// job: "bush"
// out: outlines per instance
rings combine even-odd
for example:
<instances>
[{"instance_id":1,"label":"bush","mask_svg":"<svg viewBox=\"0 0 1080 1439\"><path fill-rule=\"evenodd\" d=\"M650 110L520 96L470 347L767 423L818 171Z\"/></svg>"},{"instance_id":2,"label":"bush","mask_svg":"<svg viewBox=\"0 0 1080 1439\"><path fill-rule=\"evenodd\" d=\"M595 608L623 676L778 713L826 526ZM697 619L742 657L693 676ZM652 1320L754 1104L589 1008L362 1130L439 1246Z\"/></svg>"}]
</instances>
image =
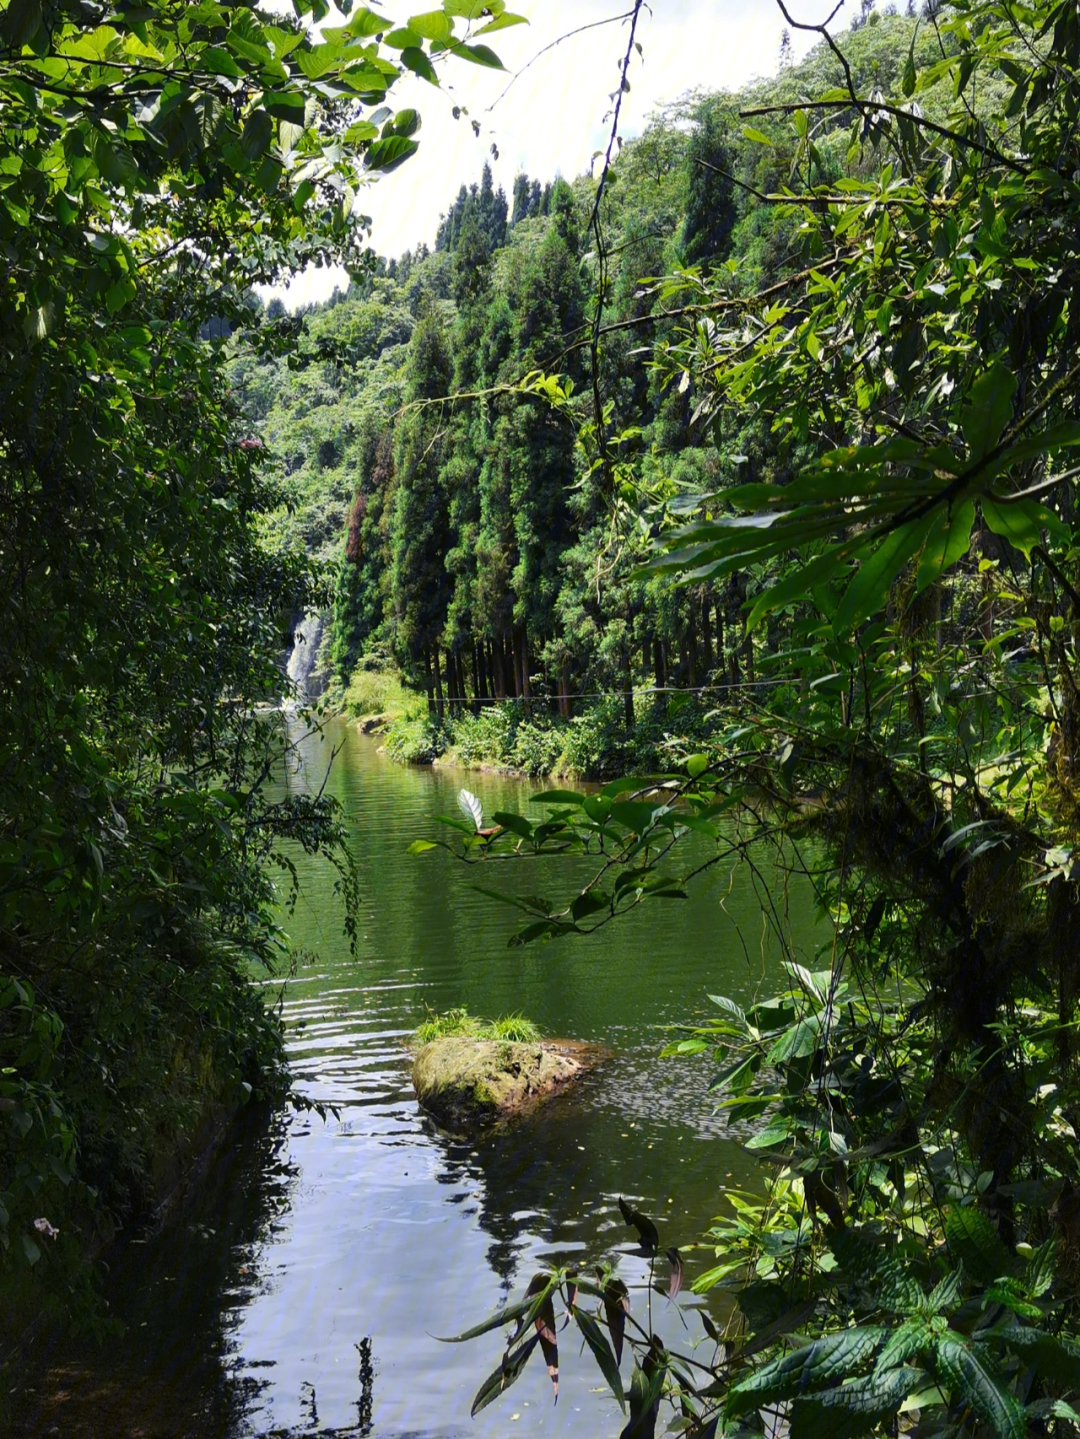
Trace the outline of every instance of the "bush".
<instances>
[{"instance_id":1,"label":"bush","mask_svg":"<svg viewBox=\"0 0 1080 1439\"><path fill-rule=\"evenodd\" d=\"M385 715L393 719L404 715L417 704L417 696L403 685L399 673L391 667L375 662L369 665L365 660L361 660L342 696L342 703L346 712L353 718L376 715Z\"/></svg>"},{"instance_id":2,"label":"bush","mask_svg":"<svg viewBox=\"0 0 1080 1439\"><path fill-rule=\"evenodd\" d=\"M386 751L393 761L403 764L429 764L446 752L450 741L446 730L440 721L425 712L402 715L391 723L387 732Z\"/></svg>"},{"instance_id":3,"label":"bush","mask_svg":"<svg viewBox=\"0 0 1080 1439\"><path fill-rule=\"evenodd\" d=\"M713 713L688 696L678 695L654 708L639 700L635 728L628 734L621 696L599 701L571 720L540 710L526 716L520 703L510 700L482 708L479 714L465 713L448 716L441 722L418 710L393 720L388 730L387 753L399 763L429 763L448 752L453 762L470 769L492 764L533 777L561 776L603 780L623 775L665 772L680 765L687 755L708 741L714 730Z\"/></svg>"}]
</instances>

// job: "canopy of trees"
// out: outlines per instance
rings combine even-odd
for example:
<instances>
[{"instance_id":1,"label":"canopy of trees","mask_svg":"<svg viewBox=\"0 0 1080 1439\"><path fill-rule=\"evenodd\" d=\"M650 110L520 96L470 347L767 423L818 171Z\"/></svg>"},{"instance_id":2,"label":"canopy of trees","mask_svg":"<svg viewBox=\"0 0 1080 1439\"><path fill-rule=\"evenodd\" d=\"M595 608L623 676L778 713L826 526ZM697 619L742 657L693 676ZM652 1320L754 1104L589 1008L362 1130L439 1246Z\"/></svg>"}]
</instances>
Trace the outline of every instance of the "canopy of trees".
<instances>
[{"instance_id":1,"label":"canopy of trees","mask_svg":"<svg viewBox=\"0 0 1080 1439\"><path fill-rule=\"evenodd\" d=\"M279 770L286 738L276 711L289 613L319 597L307 559L265 546L259 524L279 496L262 471L262 450L229 396L220 337L255 322L248 288L313 260L363 265L365 231L355 200L366 175L393 169L416 150L419 115L383 104L404 69L434 80L442 59L499 65L481 35L516 22L499 1L454 0L397 28L362 6L310 38L308 22L330 18L323 0L271 17L241 5L10 0L0 12L0 492L0 695L0 1336L9 1339L46 1298L62 1317L85 1311L83 1256L102 1234L150 1196L202 1119L280 1081L277 1026L249 977L285 953L273 916L272 865L289 868L279 840L335 850L346 892L353 882L335 811L324 798L273 799L265 782Z\"/></svg>"},{"instance_id":2,"label":"canopy of trees","mask_svg":"<svg viewBox=\"0 0 1080 1439\"><path fill-rule=\"evenodd\" d=\"M516 1325L474 1408L496 1401L538 1347L557 1376L558 1304L629 1411L624 1436L656 1434L665 1402L684 1434L824 1434L1021 1435L1073 1431L1080 1420L1078 983L1080 900L1077 890L1080 586L1074 493L1080 426L1076 325L1080 25L1074 4L961 0L919 18L873 15L754 94L705 101L672 136L661 124L624 152L592 239L608 249L596 395L550 383L546 392L579 427L573 498L599 486L639 595L664 574L680 586L683 606L738 586L737 637L755 663L736 699L718 705L716 738L670 775L542 796L547 820L506 813L455 841L467 862L546 852L595 856L594 881L560 901L522 897L522 944L583 934L653 896L674 899L702 866L701 838L716 846L709 864L760 861L762 843L814 885L831 930L817 959L789 953L782 993L745 1009L719 997L716 1018L671 1047L718 1057L714 1092L774 1175L763 1203L736 1197L711 1234L717 1260L695 1287L724 1290L729 1323L679 1352L660 1343L610 1272L537 1275L524 1299L479 1329ZM672 152L696 162L660 235L668 280L619 271L634 221L629 175ZM625 1219L657 1263L677 1237L625 1206ZM762 883L763 912L786 944L783 893ZM669 1249L672 1294L683 1281L680 1254ZM617 1364L625 1346L635 1359L626 1391ZM648 558L632 555L635 522Z\"/></svg>"}]
</instances>

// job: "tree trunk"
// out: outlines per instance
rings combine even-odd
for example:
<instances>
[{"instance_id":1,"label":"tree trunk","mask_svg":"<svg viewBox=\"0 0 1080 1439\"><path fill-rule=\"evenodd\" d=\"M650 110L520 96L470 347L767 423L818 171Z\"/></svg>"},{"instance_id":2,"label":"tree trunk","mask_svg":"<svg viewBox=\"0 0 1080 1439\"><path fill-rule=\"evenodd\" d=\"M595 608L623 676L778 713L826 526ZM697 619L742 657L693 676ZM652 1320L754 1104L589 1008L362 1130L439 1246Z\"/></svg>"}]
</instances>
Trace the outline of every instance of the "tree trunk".
<instances>
[{"instance_id":1,"label":"tree trunk","mask_svg":"<svg viewBox=\"0 0 1080 1439\"><path fill-rule=\"evenodd\" d=\"M982 592L978 623L980 632L984 641L989 644L993 639L995 623L995 609L994 586L991 572L986 572L981 577L981 588Z\"/></svg>"},{"instance_id":2,"label":"tree trunk","mask_svg":"<svg viewBox=\"0 0 1080 1439\"><path fill-rule=\"evenodd\" d=\"M627 731L633 732L635 725L635 715L633 685L633 679L630 650L626 650L624 658L624 714Z\"/></svg>"},{"instance_id":3,"label":"tree trunk","mask_svg":"<svg viewBox=\"0 0 1080 1439\"><path fill-rule=\"evenodd\" d=\"M481 707L481 702L486 692L482 684L482 652L475 639L472 643L471 652L473 683L475 702L473 707L475 712L479 714Z\"/></svg>"},{"instance_id":4,"label":"tree trunk","mask_svg":"<svg viewBox=\"0 0 1080 1439\"><path fill-rule=\"evenodd\" d=\"M571 693L571 686L572 682L569 656L564 656L561 663L559 681L560 690L559 703L559 709L564 718L568 719L572 716L573 708Z\"/></svg>"},{"instance_id":5,"label":"tree trunk","mask_svg":"<svg viewBox=\"0 0 1080 1439\"><path fill-rule=\"evenodd\" d=\"M435 686L438 718L443 721L445 711L444 704L444 694L440 664L439 647L436 643L433 648Z\"/></svg>"},{"instance_id":6,"label":"tree trunk","mask_svg":"<svg viewBox=\"0 0 1080 1439\"><path fill-rule=\"evenodd\" d=\"M451 713L460 712L467 698L464 670L461 660L460 649L447 651L447 677L448 697Z\"/></svg>"},{"instance_id":7,"label":"tree trunk","mask_svg":"<svg viewBox=\"0 0 1080 1439\"><path fill-rule=\"evenodd\" d=\"M529 701L531 694L529 681L528 641L527 628L523 625L515 627L512 638L515 664L515 674L518 684L518 692L524 702L522 711L529 714Z\"/></svg>"},{"instance_id":8,"label":"tree trunk","mask_svg":"<svg viewBox=\"0 0 1080 1439\"><path fill-rule=\"evenodd\" d=\"M715 666L714 659L712 622L711 615L712 607L707 595L702 604L703 681L707 682Z\"/></svg>"},{"instance_id":9,"label":"tree trunk","mask_svg":"<svg viewBox=\"0 0 1080 1439\"><path fill-rule=\"evenodd\" d=\"M744 656L746 677L750 684L755 683L754 655L753 638L752 633L747 629L742 646L742 652Z\"/></svg>"},{"instance_id":10,"label":"tree trunk","mask_svg":"<svg viewBox=\"0 0 1080 1439\"><path fill-rule=\"evenodd\" d=\"M434 715L435 709L434 689L432 675L432 669L430 647L424 647L424 664L425 684L429 713Z\"/></svg>"},{"instance_id":11,"label":"tree trunk","mask_svg":"<svg viewBox=\"0 0 1080 1439\"><path fill-rule=\"evenodd\" d=\"M657 638L654 642L655 674L655 683L658 691L665 691L668 683L666 656L666 647L663 639Z\"/></svg>"}]
</instances>

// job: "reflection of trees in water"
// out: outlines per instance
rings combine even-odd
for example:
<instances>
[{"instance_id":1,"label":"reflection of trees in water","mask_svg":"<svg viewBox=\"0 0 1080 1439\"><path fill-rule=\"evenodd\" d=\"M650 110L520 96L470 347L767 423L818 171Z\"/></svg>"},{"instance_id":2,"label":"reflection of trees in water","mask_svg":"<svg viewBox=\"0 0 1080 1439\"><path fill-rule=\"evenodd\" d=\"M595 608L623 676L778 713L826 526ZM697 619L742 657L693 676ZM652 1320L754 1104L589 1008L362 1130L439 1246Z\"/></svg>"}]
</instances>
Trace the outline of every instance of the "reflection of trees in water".
<instances>
[{"instance_id":1,"label":"reflection of trees in water","mask_svg":"<svg viewBox=\"0 0 1080 1439\"><path fill-rule=\"evenodd\" d=\"M224 1439L245 1432L244 1417L262 1383L236 1384L227 1371L235 1347L229 1336L230 1316L270 1283L258 1268L258 1250L274 1225L289 1208L298 1170L287 1158L287 1114L252 1113L211 1159L194 1188L176 1205L177 1217L148 1238L133 1240L109 1256L105 1294L109 1313L124 1325L122 1339L74 1349L68 1339L56 1338L41 1359L34 1397L16 1417L15 1435L28 1439L61 1432L65 1439L88 1439L105 1431L120 1436L137 1432L149 1439Z\"/></svg>"},{"instance_id":2,"label":"reflection of trees in water","mask_svg":"<svg viewBox=\"0 0 1080 1439\"><path fill-rule=\"evenodd\" d=\"M506 1294L523 1277L518 1274L519 1261L538 1239L551 1247L553 1259L568 1259L603 1226L602 1216L609 1208L617 1214L614 1196L606 1193L609 1175L597 1142L578 1143L585 1138L584 1115L594 1120L607 1079L597 1070L524 1116L510 1121L468 1143L453 1139L427 1122L442 1154L444 1168L437 1181L455 1190L447 1202L458 1204L476 1201L478 1222L492 1240L486 1258ZM582 1212L589 1209L590 1232L581 1234ZM589 1246L593 1258L606 1246ZM625 1229L615 1236L619 1244L626 1238Z\"/></svg>"},{"instance_id":3,"label":"reflection of trees in water","mask_svg":"<svg viewBox=\"0 0 1080 1439\"><path fill-rule=\"evenodd\" d=\"M644 1064L639 1050L617 1053L529 1114L465 1144L429 1126L443 1158L439 1182L448 1188L447 1202L475 1208L479 1225L492 1240L486 1257L506 1296L530 1277L521 1271L526 1255L568 1265L620 1258L636 1276L641 1269L634 1234L628 1229L616 1202L621 1195L657 1220L665 1247L698 1240L711 1204L733 1168L746 1171L747 1161L726 1131L725 1117L714 1114L706 1086L712 1070L684 1061Z\"/></svg>"}]
</instances>

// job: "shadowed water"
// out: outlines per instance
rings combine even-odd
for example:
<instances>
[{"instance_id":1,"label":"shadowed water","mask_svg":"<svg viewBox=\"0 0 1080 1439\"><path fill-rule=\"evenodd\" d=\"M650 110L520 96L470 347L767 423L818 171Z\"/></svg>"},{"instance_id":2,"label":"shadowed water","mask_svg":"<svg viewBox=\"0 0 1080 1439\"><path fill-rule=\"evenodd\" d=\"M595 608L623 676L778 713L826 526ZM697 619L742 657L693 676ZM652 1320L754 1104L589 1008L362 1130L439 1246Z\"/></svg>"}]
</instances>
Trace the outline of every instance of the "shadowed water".
<instances>
[{"instance_id":1,"label":"shadowed water","mask_svg":"<svg viewBox=\"0 0 1080 1439\"><path fill-rule=\"evenodd\" d=\"M616 1436L622 1421L595 1368L566 1334L558 1406L539 1358L510 1392L470 1421L471 1398L502 1353L498 1334L460 1346L437 1342L477 1322L526 1283L538 1265L617 1257L640 1318L648 1307L647 1272L617 1209L620 1194L657 1219L663 1245L692 1243L718 1210L722 1188L758 1184L753 1167L711 1110L708 1063L657 1059L671 1026L709 1012L708 992L746 998L775 979L778 968L748 869L715 871L683 902L655 903L588 939L508 950L518 914L474 889L476 881L505 892L558 894L586 870L548 861L468 868L441 851L410 858L409 842L437 835L436 814L453 814L462 784L480 796L486 812L524 805L537 786L498 776L395 767L351 727L337 725L326 740L308 739L294 784L321 785L332 742L343 747L328 779L350 818L362 880L363 920L356 959L350 957L329 866L303 860L304 897L286 924L298 944L318 954L282 986L290 1062L300 1092L337 1110L337 1118L285 1112L259 1122L215 1164L193 1208L164 1235L128 1250L110 1281L110 1300L129 1325L126 1338L101 1353L56 1366L30 1404L27 1433L225 1439L255 1436L374 1435L386 1439L522 1435ZM404 1042L427 1012L460 1005L484 1017L522 1010L547 1034L603 1042L614 1054L578 1084L502 1132L470 1144L441 1136L417 1110ZM795 932L813 945L810 895L797 887L786 896ZM666 1297L652 1294L653 1320L673 1340L684 1323ZM687 1255L689 1278L710 1260L707 1252ZM684 1317L695 1339L701 1325L688 1309Z\"/></svg>"}]
</instances>

